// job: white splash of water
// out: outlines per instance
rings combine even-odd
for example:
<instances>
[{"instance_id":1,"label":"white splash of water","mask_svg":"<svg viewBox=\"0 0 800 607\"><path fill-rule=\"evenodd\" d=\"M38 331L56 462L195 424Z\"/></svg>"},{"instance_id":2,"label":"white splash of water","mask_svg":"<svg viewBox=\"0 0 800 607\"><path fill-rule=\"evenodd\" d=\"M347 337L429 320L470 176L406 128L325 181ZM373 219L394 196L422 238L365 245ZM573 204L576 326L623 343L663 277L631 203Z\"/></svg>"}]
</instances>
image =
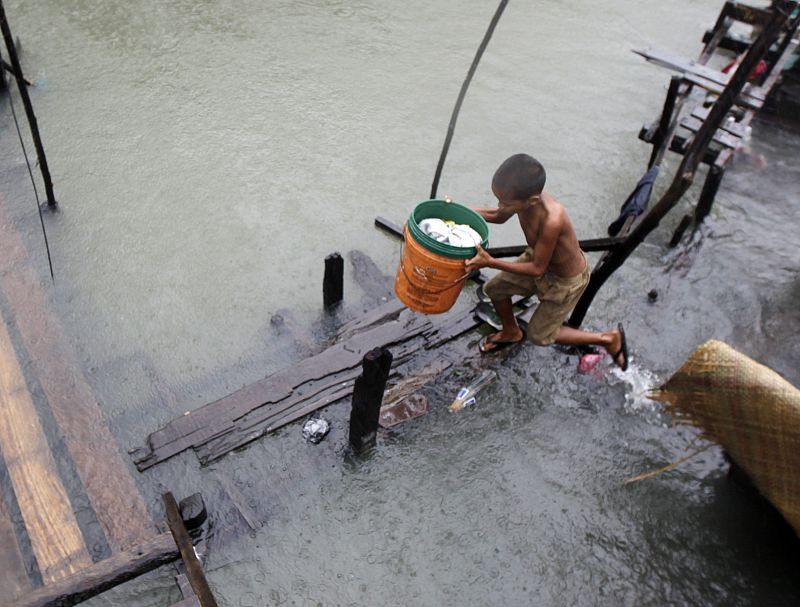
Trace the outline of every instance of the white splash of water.
<instances>
[{"instance_id":1,"label":"white splash of water","mask_svg":"<svg viewBox=\"0 0 800 607\"><path fill-rule=\"evenodd\" d=\"M631 357L627 371L623 371L614 365L608 373L626 384L625 401L624 407L627 412L642 415L650 422L659 425L666 425L663 415L663 409L660 403L650 398L649 393L661 383L656 375L647 369L637 366Z\"/></svg>"}]
</instances>

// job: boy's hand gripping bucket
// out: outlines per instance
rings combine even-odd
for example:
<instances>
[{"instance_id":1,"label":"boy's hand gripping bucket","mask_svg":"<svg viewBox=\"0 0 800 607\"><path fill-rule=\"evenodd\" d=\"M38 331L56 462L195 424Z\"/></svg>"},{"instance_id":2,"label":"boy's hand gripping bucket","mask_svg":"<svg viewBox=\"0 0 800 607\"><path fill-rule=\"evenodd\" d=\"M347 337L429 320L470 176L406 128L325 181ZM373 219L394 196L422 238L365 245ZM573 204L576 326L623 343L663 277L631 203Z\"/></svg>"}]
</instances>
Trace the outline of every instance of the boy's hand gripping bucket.
<instances>
[{"instance_id":1,"label":"boy's hand gripping bucket","mask_svg":"<svg viewBox=\"0 0 800 607\"><path fill-rule=\"evenodd\" d=\"M405 240L395 283L395 294L406 306L415 311L427 314L445 313L454 305L468 277L465 262L477 254L476 247L458 247L437 241L426 234L419 227L419 222L430 217L453 221L457 224L466 224L475 229L482 238L481 246L485 247L488 243L488 226L483 218L473 210L456 203L450 203L440 200L430 200L418 204L412 212L404 230Z\"/></svg>"}]
</instances>

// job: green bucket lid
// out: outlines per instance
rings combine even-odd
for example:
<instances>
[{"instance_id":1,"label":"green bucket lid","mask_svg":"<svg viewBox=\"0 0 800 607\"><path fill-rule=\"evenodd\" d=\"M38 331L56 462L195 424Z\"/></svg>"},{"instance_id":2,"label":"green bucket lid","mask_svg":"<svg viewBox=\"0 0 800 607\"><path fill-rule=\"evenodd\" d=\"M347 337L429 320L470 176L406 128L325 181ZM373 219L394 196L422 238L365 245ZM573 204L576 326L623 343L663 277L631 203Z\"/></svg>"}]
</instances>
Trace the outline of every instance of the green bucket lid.
<instances>
[{"instance_id":1,"label":"green bucket lid","mask_svg":"<svg viewBox=\"0 0 800 607\"><path fill-rule=\"evenodd\" d=\"M434 218L453 221L457 224L466 224L473 228L482 238L481 246L485 248L488 244L489 230L488 225L481 215L469 208L457 203L440 200L428 200L418 204L411 213L408 223L408 229L415 240L428 251L453 259L468 259L477 255L477 249L473 247L459 247L440 242L430 237L420 229L418 223L425 219Z\"/></svg>"}]
</instances>

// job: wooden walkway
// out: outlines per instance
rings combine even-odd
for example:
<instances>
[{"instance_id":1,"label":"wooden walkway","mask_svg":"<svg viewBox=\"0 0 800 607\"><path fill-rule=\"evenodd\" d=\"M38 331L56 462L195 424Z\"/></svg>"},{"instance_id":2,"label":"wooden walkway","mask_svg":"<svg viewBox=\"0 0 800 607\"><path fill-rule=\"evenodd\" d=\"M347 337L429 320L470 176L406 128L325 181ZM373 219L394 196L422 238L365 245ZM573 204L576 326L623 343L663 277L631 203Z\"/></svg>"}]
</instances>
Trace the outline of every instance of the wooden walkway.
<instances>
[{"instance_id":1,"label":"wooden walkway","mask_svg":"<svg viewBox=\"0 0 800 607\"><path fill-rule=\"evenodd\" d=\"M158 533L84 375L55 315L49 298L50 286L34 268L21 236L14 228L5 200L0 195L0 596L5 606L15 599L24 605L27 596L68 581L80 572L96 570L99 562L109 564L131 550L156 540L157 549L176 555L174 541L165 542Z\"/></svg>"}]
</instances>

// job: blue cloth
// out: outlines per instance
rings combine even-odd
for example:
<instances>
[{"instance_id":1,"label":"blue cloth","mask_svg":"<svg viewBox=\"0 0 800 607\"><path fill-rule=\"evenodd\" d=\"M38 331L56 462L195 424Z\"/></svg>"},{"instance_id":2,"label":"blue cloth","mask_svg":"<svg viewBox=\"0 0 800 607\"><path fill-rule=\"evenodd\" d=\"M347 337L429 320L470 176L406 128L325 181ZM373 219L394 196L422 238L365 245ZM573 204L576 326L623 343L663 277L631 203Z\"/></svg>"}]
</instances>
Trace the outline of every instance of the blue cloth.
<instances>
[{"instance_id":1,"label":"blue cloth","mask_svg":"<svg viewBox=\"0 0 800 607\"><path fill-rule=\"evenodd\" d=\"M618 234L628 216L638 216L646 210L652 190L655 181L659 171L659 166L655 165L647 171L637 184L633 191L622 205L619 217L607 227L609 236L614 236Z\"/></svg>"}]
</instances>

